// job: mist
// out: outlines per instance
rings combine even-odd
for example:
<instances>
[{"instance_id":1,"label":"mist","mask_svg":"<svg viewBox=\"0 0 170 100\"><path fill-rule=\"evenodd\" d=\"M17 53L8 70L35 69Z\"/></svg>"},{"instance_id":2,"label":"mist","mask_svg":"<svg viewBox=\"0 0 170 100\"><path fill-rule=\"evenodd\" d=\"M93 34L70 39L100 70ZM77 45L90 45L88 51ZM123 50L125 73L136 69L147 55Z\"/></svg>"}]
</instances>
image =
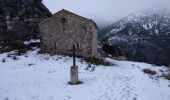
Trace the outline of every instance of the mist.
<instances>
[{"instance_id":1,"label":"mist","mask_svg":"<svg viewBox=\"0 0 170 100\"><path fill-rule=\"evenodd\" d=\"M170 0L43 0L43 2L49 9L52 13L56 13L58 11L62 9L65 9L80 15L86 17L90 19L95 19L93 20L101 21L110 22L110 23L118 20L121 18L126 16L131 13L135 11L144 9L149 8L168 8L169 10Z\"/></svg>"}]
</instances>

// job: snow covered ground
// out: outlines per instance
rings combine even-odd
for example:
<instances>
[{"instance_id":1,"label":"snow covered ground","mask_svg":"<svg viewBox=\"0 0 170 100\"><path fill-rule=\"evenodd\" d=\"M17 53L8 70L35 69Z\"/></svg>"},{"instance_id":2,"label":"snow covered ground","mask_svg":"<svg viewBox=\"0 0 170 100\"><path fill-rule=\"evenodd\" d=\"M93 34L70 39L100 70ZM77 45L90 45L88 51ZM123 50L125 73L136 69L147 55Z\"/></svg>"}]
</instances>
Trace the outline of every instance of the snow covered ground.
<instances>
[{"instance_id":1,"label":"snow covered ground","mask_svg":"<svg viewBox=\"0 0 170 100\"><path fill-rule=\"evenodd\" d=\"M162 74L167 72L169 68L163 67L157 67L149 64L125 61L119 61L108 59L106 59L110 61L116 65L112 66L105 66L99 65L101 66L91 65L95 68L94 72L91 68L87 70L88 64L80 59L77 59L77 64L79 68L79 79L85 83L78 85L70 85L66 83L70 80L70 67L72 64L72 58L68 57L56 56L45 55L37 54L37 50L33 51L29 51L25 54L21 56L13 57L8 56L9 53L0 54L0 100L170 100L170 81L166 80L162 77L158 78ZM154 76L150 76L142 72L143 68L149 68L158 72L158 74Z\"/></svg>"}]
</instances>

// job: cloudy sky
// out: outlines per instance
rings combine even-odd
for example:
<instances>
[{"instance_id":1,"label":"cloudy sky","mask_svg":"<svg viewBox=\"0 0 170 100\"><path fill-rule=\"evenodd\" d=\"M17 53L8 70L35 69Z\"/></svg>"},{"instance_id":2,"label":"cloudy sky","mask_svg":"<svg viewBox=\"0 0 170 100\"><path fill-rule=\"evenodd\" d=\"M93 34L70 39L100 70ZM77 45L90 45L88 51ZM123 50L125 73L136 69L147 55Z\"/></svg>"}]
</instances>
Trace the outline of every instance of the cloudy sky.
<instances>
[{"instance_id":1,"label":"cloudy sky","mask_svg":"<svg viewBox=\"0 0 170 100\"><path fill-rule=\"evenodd\" d=\"M49 8L52 13L54 13L62 9L65 9L80 15L88 18L95 19L103 19L107 20L114 21L126 16L131 13L137 10L141 10L145 8L154 8L165 7L169 7L170 3L170 0L43 0L44 4Z\"/></svg>"}]
</instances>

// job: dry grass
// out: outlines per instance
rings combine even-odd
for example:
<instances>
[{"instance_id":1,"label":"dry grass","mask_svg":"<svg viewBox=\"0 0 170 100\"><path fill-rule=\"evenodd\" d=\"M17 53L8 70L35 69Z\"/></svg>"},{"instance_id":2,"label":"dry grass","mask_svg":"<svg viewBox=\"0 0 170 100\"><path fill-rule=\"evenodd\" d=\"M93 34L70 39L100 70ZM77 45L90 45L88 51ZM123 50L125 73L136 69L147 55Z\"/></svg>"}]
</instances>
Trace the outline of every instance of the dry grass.
<instances>
[{"instance_id":1,"label":"dry grass","mask_svg":"<svg viewBox=\"0 0 170 100\"><path fill-rule=\"evenodd\" d=\"M170 71L166 77L169 81L170 79Z\"/></svg>"}]
</instances>

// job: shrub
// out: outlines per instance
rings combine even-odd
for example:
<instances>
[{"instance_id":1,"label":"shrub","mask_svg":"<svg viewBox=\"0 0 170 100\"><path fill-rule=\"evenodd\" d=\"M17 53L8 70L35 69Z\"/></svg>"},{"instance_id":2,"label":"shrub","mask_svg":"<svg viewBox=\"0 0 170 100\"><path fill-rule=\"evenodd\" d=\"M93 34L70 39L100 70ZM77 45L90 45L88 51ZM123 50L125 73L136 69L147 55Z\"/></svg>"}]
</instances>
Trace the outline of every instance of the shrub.
<instances>
[{"instance_id":1,"label":"shrub","mask_svg":"<svg viewBox=\"0 0 170 100\"><path fill-rule=\"evenodd\" d=\"M160 66L164 65L159 58L156 57L154 61L153 62L156 66Z\"/></svg>"},{"instance_id":2,"label":"shrub","mask_svg":"<svg viewBox=\"0 0 170 100\"><path fill-rule=\"evenodd\" d=\"M158 73L157 72L150 69L143 69L143 72L150 75L154 75Z\"/></svg>"},{"instance_id":3,"label":"shrub","mask_svg":"<svg viewBox=\"0 0 170 100\"><path fill-rule=\"evenodd\" d=\"M11 41L13 42L8 42L6 45L8 46L8 50L6 50L6 52L14 50L17 50L18 51L18 55L20 55L24 54L27 50L31 50L31 46L29 45L25 45L24 42L20 41Z\"/></svg>"},{"instance_id":4,"label":"shrub","mask_svg":"<svg viewBox=\"0 0 170 100\"><path fill-rule=\"evenodd\" d=\"M18 41L14 41L16 42L12 42L9 44L11 48L11 50L19 50L27 48L25 47L27 46L23 43Z\"/></svg>"},{"instance_id":5,"label":"shrub","mask_svg":"<svg viewBox=\"0 0 170 100\"><path fill-rule=\"evenodd\" d=\"M35 43L30 43L29 46L32 47L40 47L40 43L38 42L33 42Z\"/></svg>"},{"instance_id":6,"label":"shrub","mask_svg":"<svg viewBox=\"0 0 170 100\"><path fill-rule=\"evenodd\" d=\"M112 66L113 64L109 62L102 60L104 59L93 58L95 57L91 58L84 58L85 61L93 64L99 65Z\"/></svg>"},{"instance_id":7,"label":"shrub","mask_svg":"<svg viewBox=\"0 0 170 100\"><path fill-rule=\"evenodd\" d=\"M147 57L146 56L142 51L138 50L134 55L131 54L127 54L127 55L130 61L131 60L141 62L147 62Z\"/></svg>"},{"instance_id":8,"label":"shrub","mask_svg":"<svg viewBox=\"0 0 170 100\"><path fill-rule=\"evenodd\" d=\"M104 51L105 52L112 55L113 56L122 56L122 52L118 46L114 45L110 45L106 43L102 46L102 48Z\"/></svg>"}]
</instances>

